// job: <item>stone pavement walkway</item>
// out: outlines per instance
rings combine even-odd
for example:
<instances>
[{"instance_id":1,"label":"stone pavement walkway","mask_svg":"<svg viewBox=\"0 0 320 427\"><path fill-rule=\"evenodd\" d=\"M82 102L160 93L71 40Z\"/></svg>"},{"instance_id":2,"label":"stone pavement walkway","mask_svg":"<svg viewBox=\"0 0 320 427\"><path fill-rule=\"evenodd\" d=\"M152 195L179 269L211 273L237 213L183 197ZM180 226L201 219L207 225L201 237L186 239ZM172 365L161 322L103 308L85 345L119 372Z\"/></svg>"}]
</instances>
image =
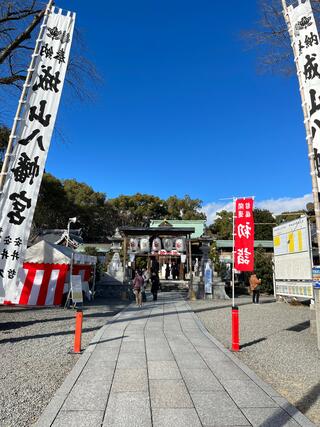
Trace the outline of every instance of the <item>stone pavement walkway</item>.
<instances>
[{"instance_id":1,"label":"stone pavement walkway","mask_svg":"<svg viewBox=\"0 0 320 427\"><path fill-rule=\"evenodd\" d=\"M268 385L259 378L210 335L180 295L172 292L160 294L157 303L148 302L141 309L131 305L100 330L91 344L81 357L36 424L39 427L51 426L56 427L76 426L81 427L148 427L253 426L314 426L311 422Z\"/></svg>"}]
</instances>

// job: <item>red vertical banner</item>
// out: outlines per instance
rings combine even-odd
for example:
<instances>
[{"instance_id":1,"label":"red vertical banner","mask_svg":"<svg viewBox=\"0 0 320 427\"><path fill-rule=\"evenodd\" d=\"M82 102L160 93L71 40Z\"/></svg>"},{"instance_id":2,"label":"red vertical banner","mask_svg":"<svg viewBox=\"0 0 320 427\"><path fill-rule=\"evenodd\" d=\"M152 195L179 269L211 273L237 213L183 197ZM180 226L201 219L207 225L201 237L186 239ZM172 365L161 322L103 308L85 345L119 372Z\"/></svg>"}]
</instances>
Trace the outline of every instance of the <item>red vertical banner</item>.
<instances>
[{"instance_id":1,"label":"red vertical banner","mask_svg":"<svg viewBox=\"0 0 320 427\"><path fill-rule=\"evenodd\" d=\"M241 199L236 199L235 208L234 249L234 268L239 271L254 271L254 229L253 206L253 198L243 198Z\"/></svg>"}]
</instances>

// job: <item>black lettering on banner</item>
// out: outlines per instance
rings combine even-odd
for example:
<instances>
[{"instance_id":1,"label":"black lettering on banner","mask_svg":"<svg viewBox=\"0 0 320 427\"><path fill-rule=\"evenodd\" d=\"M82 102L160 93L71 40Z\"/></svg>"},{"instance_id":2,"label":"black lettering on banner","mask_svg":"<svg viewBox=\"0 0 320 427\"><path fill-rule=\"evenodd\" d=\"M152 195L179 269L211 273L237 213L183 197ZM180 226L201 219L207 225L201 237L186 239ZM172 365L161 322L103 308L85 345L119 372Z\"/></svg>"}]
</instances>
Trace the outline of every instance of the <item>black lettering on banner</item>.
<instances>
[{"instance_id":1,"label":"black lettering on banner","mask_svg":"<svg viewBox=\"0 0 320 427\"><path fill-rule=\"evenodd\" d=\"M14 245L18 247L20 247L22 244L22 239L19 237L17 237L14 242Z\"/></svg>"},{"instance_id":2,"label":"black lettering on banner","mask_svg":"<svg viewBox=\"0 0 320 427\"><path fill-rule=\"evenodd\" d=\"M307 34L305 37L305 44L306 48L311 47L314 45L318 45L319 43L318 36L312 32L311 32L309 36Z\"/></svg>"},{"instance_id":3,"label":"black lettering on banner","mask_svg":"<svg viewBox=\"0 0 320 427\"><path fill-rule=\"evenodd\" d=\"M0 256L3 258L1 259L7 259L9 256L8 251L7 249L3 249L3 250Z\"/></svg>"},{"instance_id":4,"label":"black lettering on banner","mask_svg":"<svg viewBox=\"0 0 320 427\"><path fill-rule=\"evenodd\" d=\"M59 64L64 63L65 63L65 53L64 49L59 49L57 52L56 56L54 56L54 59L57 59L59 63Z\"/></svg>"},{"instance_id":5,"label":"black lettering on banner","mask_svg":"<svg viewBox=\"0 0 320 427\"><path fill-rule=\"evenodd\" d=\"M50 124L51 114L47 114L44 119L44 112L47 102L48 101L42 100L40 103L39 114L36 114L37 107L35 106L34 106L30 108L29 119L31 121L36 120L40 122L44 127L46 127Z\"/></svg>"},{"instance_id":6,"label":"black lettering on banner","mask_svg":"<svg viewBox=\"0 0 320 427\"><path fill-rule=\"evenodd\" d=\"M316 99L316 94L317 94L315 89L310 89L309 91L311 104L310 115L311 117L316 111L320 110L320 102L318 105ZM320 97L317 98L320 99Z\"/></svg>"},{"instance_id":7,"label":"black lettering on banner","mask_svg":"<svg viewBox=\"0 0 320 427\"><path fill-rule=\"evenodd\" d=\"M12 243L12 238L10 236L6 236L4 239L5 246L6 245L8 245Z\"/></svg>"},{"instance_id":8,"label":"black lettering on banner","mask_svg":"<svg viewBox=\"0 0 320 427\"><path fill-rule=\"evenodd\" d=\"M9 212L7 216L10 218L9 222L16 225L21 225L25 219L26 217L21 215L21 213L25 211L25 209L30 209L31 205L31 199L26 197L26 191L21 191L20 194L16 193L12 193L9 197L9 199L13 201L13 210Z\"/></svg>"},{"instance_id":9,"label":"black lettering on banner","mask_svg":"<svg viewBox=\"0 0 320 427\"><path fill-rule=\"evenodd\" d=\"M15 250L14 250L12 254L10 255L13 261L16 260L20 259L19 258L19 252Z\"/></svg>"},{"instance_id":10,"label":"black lettering on banner","mask_svg":"<svg viewBox=\"0 0 320 427\"><path fill-rule=\"evenodd\" d=\"M16 275L16 271L13 269L9 269L8 272L8 277L9 279L13 279Z\"/></svg>"},{"instance_id":11,"label":"black lettering on banner","mask_svg":"<svg viewBox=\"0 0 320 427\"><path fill-rule=\"evenodd\" d=\"M3 278L4 278L4 270L2 269L0 269L0 277Z\"/></svg>"},{"instance_id":12,"label":"black lettering on banner","mask_svg":"<svg viewBox=\"0 0 320 427\"><path fill-rule=\"evenodd\" d=\"M53 53L53 49L52 47L48 47L48 43L47 43L41 47L40 51L40 55L41 57L45 56L45 58L47 58L52 59Z\"/></svg>"},{"instance_id":13,"label":"black lettering on banner","mask_svg":"<svg viewBox=\"0 0 320 427\"><path fill-rule=\"evenodd\" d=\"M305 79L307 80L311 80L315 78L316 77L320 78L320 75L318 69L318 64L316 61L315 63L317 55L315 54L311 54L313 55L306 55L306 59L307 61L305 65L304 66L304 71Z\"/></svg>"},{"instance_id":14,"label":"black lettering on banner","mask_svg":"<svg viewBox=\"0 0 320 427\"><path fill-rule=\"evenodd\" d=\"M299 50L299 55L301 55L303 50L305 47L302 43L300 39L298 44Z\"/></svg>"},{"instance_id":15,"label":"black lettering on banner","mask_svg":"<svg viewBox=\"0 0 320 427\"><path fill-rule=\"evenodd\" d=\"M58 85L62 82L59 78L60 72L58 71L53 74L51 74L52 66L47 66L43 65L41 66L42 70L42 74L39 74L38 79L39 77L39 81L33 85L32 90L36 91L40 88L45 91L51 90L49 91L59 92Z\"/></svg>"},{"instance_id":16,"label":"black lettering on banner","mask_svg":"<svg viewBox=\"0 0 320 427\"><path fill-rule=\"evenodd\" d=\"M13 172L15 179L16 182L24 183L27 179L31 178L29 184L32 185L35 177L38 177L39 173L39 168L38 164L39 156L35 157L33 163L31 160L27 155L26 153L22 153L18 161L18 164L16 168L10 170Z\"/></svg>"},{"instance_id":17,"label":"black lettering on banner","mask_svg":"<svg viewBox=\"0 0 320 427\"><path fill-rule=\"evenodd\" d=\"M67 43L70 41L70 34L65 31L60 31L56 26L51 28L48 27L47 32L47 36L53 40L60 40L62 44Z\"/></svg>"},{"instance_id":18,"label":"black lettering on banner","mask_svg":"<svg viewBox=\"0 0 320 427\"><path fill-rule=\"evenodd\" d=\"M22 145L27 146L40 132L40 130L39 129L35 129L27 138L19 140L18 143ZM45 151L43 144L43 136L38 136L37 138L37 142L39 147L41 151Z\"/></svg>"},{"instance_id":19,"label":"black lettering on banner","mask_svg":"<svg viewBox=\"0 0 320 427\"><path fill-rule=\"evenodd\" d=\"M316 148L314 148L314 156L316 169L317 171L317 175L319 179L320 177L320 154Z\"/></svg>"},{"instance_id":20,"label":"black lettering on banner","mask_svg":"<svg viewBox=\"0 0 320 427\"><path fill-rule=\"evenodd\" d=\"M312 138L314 139L317 129L316 127L312 125ZM317 126L320 130L320 120L316 120L315 119L314 124L317 125Z\"/></svg>"}]
</instances>

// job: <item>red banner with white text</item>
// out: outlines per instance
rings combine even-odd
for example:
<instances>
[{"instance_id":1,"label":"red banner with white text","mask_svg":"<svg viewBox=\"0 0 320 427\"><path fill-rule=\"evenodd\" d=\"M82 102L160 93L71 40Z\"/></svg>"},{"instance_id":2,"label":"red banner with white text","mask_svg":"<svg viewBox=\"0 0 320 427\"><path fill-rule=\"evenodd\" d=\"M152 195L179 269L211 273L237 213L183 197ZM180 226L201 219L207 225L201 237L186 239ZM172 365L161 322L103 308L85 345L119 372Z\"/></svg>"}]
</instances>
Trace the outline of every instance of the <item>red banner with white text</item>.
<instances>
[{"instance_id":1,"label":"red banner with white text","mask_svg":"<svg viewBox=\"0 0 320 427\"><path fill-rule=\"evenodd\" d=\"M234 250L234 268L239 271L254 271L254 229L253 206L253 198L243 198L241 199L236 199L235 208Z\"/></svg>"}]
</instances>

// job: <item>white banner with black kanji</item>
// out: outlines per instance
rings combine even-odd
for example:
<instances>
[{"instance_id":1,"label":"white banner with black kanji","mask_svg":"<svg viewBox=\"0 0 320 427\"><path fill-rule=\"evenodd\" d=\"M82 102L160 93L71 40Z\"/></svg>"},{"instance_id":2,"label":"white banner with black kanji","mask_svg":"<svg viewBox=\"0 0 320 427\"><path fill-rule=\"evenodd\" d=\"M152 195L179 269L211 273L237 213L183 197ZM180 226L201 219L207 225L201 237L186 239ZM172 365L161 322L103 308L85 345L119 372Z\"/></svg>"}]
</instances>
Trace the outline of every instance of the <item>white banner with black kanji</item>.
<instances>
[{"instance_id":1,"label":"white banner with black kanji","mask_svg":"<svg viewBox=\"0 0 320 427\"><path fill-rule=\"evenodd\" d=\"M65 14L60 10L53 8L48 17L45 30L37 50L34 70L32 75L20 126L17 132L14 149L11 158L3 192L0 199L0 303L18 303L21 289L18 285L18 272L22 265L26 249L41 182L58 108L66 72L75 22L75 15L69 12Z\"/></svg>"},{"instance_id":2,"label":"white banner with black kanji","mask_svg":"<svg viewBox=\"0 0 320 427\"><path fill-rule=\"evenodd\" d=\"M315 168L318 186L318 192L320 188L320 52L319 35L311 5L309 0L306 0L303 4L300 0L297 6L288 6L288 15L292 33L292 44L295 54L295 59L303 90L307 109L307 113L310 124L310 129L315 160Z\"/></svg>"}]
</instances>

